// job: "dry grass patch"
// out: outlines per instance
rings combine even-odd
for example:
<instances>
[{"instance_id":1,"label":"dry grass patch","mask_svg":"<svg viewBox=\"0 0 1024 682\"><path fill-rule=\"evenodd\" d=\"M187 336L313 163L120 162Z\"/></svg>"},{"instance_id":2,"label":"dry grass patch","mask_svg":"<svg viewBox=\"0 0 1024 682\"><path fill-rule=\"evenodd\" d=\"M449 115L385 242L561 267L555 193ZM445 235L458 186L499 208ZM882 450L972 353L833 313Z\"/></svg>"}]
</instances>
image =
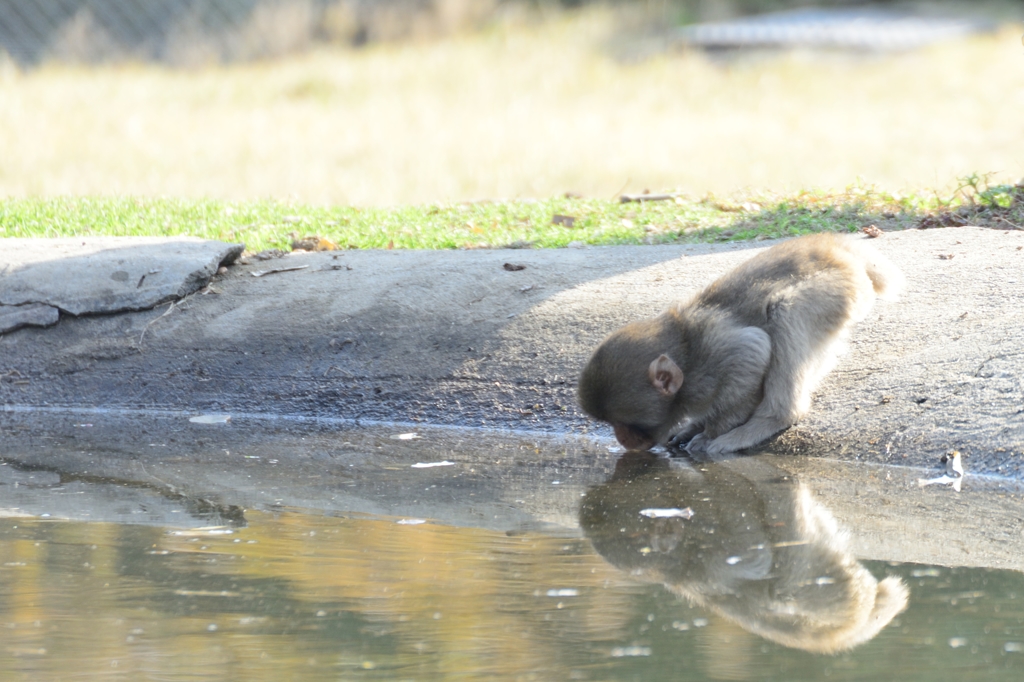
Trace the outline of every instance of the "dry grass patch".
<instances>
[{"instance_id":1,"label":"dry grass patch","mask_svg":"<svg viewBox=\"0 0 1024 682\"><path fill-rule=\"evenodd\" d=\"M322 52L277 62L182 71L139 65L91 69L53 66L30 72L0 68L0 195L17 197L66 195L211 197L229 200L275 198L316 204L390 205L483 198L550 197L569 190L593 197L611 197L621 190L677 188L695 197L711 191L726 196L749 187L782 193L808 187L840 189L857 180L891 191L930 188L949 193L953 178L972 172L996 172L992 182L1014 180L1024 174L1024 61L1018 28L903 55L862 58L797 54L756 61L716 64L699 54L678 52L631 64L615 61L605 48L614 32L615 13L595 8L538 25L513 25L443 41Z\"/></svg>"}]
</instances>

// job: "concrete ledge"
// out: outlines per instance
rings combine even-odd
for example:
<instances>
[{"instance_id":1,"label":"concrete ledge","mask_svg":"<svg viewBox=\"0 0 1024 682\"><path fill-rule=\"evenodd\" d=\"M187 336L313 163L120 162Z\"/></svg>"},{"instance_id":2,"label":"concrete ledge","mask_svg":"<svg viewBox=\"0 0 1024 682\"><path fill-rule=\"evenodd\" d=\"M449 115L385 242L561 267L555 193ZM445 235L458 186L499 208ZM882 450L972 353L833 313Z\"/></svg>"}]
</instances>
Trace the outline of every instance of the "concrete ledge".
<instances>
[{"instance_id":1,"label":"concrete ledge","mask_svg":"<svg viewBox=\"0 0 1024 682\"><path fill-rule=\"evenodd\" d=\"M575 376L593 348L607 332L632 319L655 314L672 301L688 296L768 242L714 246L613 247L543 251L357 251L291 255L280 261L237 265L207 288L166 309L65 319L50 329L23 328L0 337L0 404L268 412L347 419L437 423L610 435L577 412L574 395ZM963 451L968 472L1024 477L1024 354L1020 342L1024 313L1024 232L975 228L952 228L888 234L872 243L905 270L909 285L901 302L880 305L853 335L850 351L819 391L810 417L769 444L769 452L932 468L949 447ZM143 267L161 269L153 244L119 246L126 263L135 263L134 248L154 259ZM79 282L74 259L54 260L49 267L69 282ZM284 266L305 268L253 278L251 273ZM507 262L526 266L518 271L503 268Z\"/></svg>"}]
</instances>

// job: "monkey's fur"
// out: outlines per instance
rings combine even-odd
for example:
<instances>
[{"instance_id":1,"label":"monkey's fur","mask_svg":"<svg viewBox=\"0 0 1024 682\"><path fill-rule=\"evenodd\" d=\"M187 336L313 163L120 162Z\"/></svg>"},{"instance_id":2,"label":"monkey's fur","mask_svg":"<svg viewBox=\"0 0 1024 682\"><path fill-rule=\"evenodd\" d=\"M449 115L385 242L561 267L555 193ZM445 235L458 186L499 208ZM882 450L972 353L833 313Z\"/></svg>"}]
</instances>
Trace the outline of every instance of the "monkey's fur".
<instances>
[{"instance_id":1,"label":"monkey's fur","mask_svg":"<svg viewBox=\"0 0 1024 682\"><path fill-rule=\"evenodd\" d=\"M866 316L876 297L893 298L902 286L903 276L886 258L851 237L819 233L784 242L748 260L685 303L675 305L655 318L634 322L611 334L596 350L579 378L578 395L581 407L593 417L611 424L620 443L628 449L646 449L674 438L680 444L691 438L688 449L715 455L749 448L796 423L809 409L812 391L834 365L851 327Z\"/></svg>"}]
</instances>

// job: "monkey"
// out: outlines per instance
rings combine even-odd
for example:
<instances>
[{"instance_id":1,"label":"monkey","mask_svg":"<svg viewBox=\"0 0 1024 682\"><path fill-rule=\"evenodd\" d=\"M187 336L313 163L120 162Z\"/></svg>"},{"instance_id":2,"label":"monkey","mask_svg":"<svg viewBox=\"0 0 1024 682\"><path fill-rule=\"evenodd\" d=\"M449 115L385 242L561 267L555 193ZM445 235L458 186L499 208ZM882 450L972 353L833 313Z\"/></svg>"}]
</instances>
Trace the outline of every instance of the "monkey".
<instances>
[{"instance_id":1,"label":"monkey","mask_svg":"<svg viewBox=\"0 0 1024 682\"><path fill-rule=\"evenodd\" d=\"M628 450L644 450L669 443L684 445L690 453L725 454L752 447L795 424L810 408L811 394L837 361L852 326L866 317L876 298L894 299L903 285L903 275L889 260L851 236L823 233L787 240L751 258L685 302L673 306L655 318L633 322L612 333L598 346L579 376L577 393L580 406L588 415L612 425L617 440Z\"/></svg>"}]
</instances>

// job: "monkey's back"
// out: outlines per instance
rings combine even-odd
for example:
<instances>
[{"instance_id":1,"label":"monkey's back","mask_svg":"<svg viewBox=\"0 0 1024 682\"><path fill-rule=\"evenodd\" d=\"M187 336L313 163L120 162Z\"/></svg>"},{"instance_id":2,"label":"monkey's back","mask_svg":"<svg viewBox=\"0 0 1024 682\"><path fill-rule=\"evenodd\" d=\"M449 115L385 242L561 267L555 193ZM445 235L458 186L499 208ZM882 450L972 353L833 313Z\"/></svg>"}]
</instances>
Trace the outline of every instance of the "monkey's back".
<instances>
[{"instance_id":1,"label":"monkey's back","mask_svg":"<svg viewBox=\"0 0 1024 682\"><path fill-rule=\"evenodd\" d=\"M899 285L901 276L899 271L873 250L853 241L849 236L823 233L801 237L781 243L751 258L708 286L682 308L697 309L717 309L728 312L743 324L767 328L772 308L796 298L796 292L801 292L805 306L810 299L816 307L830 308L833 315L842 318L861 318L871 306L875 294L882 295L893 292Z\"/></svg>"}]
</instances>

